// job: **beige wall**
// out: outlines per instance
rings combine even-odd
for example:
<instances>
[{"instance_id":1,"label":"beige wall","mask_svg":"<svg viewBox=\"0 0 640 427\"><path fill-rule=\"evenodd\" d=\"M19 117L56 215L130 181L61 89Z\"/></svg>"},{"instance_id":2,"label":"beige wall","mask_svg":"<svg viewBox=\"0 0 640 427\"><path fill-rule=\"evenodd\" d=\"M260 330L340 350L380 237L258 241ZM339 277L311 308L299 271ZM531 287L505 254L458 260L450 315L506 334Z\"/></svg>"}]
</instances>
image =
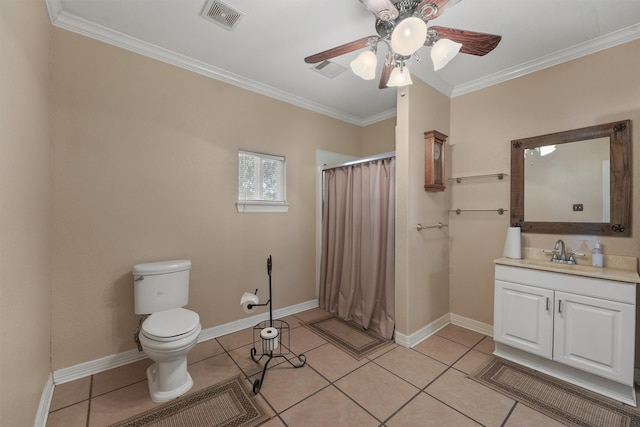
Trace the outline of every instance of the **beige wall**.
<instances>
[{"instance_id":1,"label":"beige wall","mask_svg":"<svg viewBox=\"0 0 640 427\"><path fill-rule=\"evenodd\" d=\"M397 98L396 169L397 186L396 248L396 329L400 334L409 335L417 332L449 311L448 232L444 229L416 230L416 224L433 225L439 222L448 223L447 215L449 192L425 192L424 187L425 147L424 132L435 129L449 136L449 123L450 99L415 78L414 85L399 89Z\"/></svg>"},{"instance_id":2,"label":"beige wall","mask_svg":"<svg viewBox=\"0 0 640 427\"><path fill-rule=\"evenodd\" d=\"M1 126L4 136L0 146L0 344L0 425L30 425L50 370L70 366L134 348L130 335L135 325L130 270L135 263L174 258L192 259L191 308L200 313L204 328L244 318L236 303L242 291L257 287L266 295L265 257L274 256L274 308L289 306L315 298L315 149L361 156L396 150L398 163L397 224L397 330L410 335L449 311L491 325L493 305L493 259L501 255L509 216L492 213L448 214L447 208L509 208L509 181L472 181L461 184L448 183L445 193L424 192L424 131L434 129L450 135L447 145L447 177L509 171L509 140L627 118L633 120L634 146L640 134L640 62L638 41L451 100L416 79L415 85L398 91L398 128L393 118L362 129L58 29L51 30L44 4L39 1L0 1ZM291 205L289 214L243 215L235 213L237 148L282 154L287 157L288 199ZM592 236L523 235L525 247L548 247L559 237L578 250L596 239ZM638 238L602 238L606 253L637 256L640 251ZM428 225L448 221L450 229L415 231L416 222ZM640 186L634 186L634 212L640 212ZM49 40L53 40L53 69L49 68ZM640 216L635 215L633 229L640 230ZM634 156L634 168L640 171L640 156ZM53 191L52 195L50 158L53 153ZM51 76L53 107L49 112Z\"/></svg>"},{"instance_id":3,"label":"beige wall","mask_svg":"<svg viewBox=\"0 0 640 427\"><path fill-rule=\"evenodd\" d=\"M539 135L625 119L633 120L634 166L636 178L640 170L640 151L638 145L640 134L640 40L629 43L456 98L451 100L451 139L454 143L451 176L461 176L510 171L510 140ZM478 212L451 216L451 250L450 261L451 312L493 325L493 260L501 256L510 216ZM509 180L479 179L451 185L452 208L509 208ZM633 185L633 238L605 237L600 238L607 254L636 256L640 255L640 185ZM596 236L523 234L523 246L538 248L551 248L557 239L562 238L569 248L584 251L594 247Z\"/></svg>"},{"instance_id":4,"label":"beige wall","mask_svg":"<svg viewBox=\"0 0 640 427\"><path fill-rule=\"evenodd\" d=\"M366 126L362 128L362 156L370 156L391 151L395 151L395 132L396 118L394 117ZM394 90L389 88L388 90Z\"/></svg>"},{"instance_id":5,"label":"beige wall","mask_svg":"<svg viewBox=\"0 0 640 427\"><path fill-rule=\"evenodd\" d=\"M50 24L44 2L27 0L13 1L0 1L0 122L1 135L0 144L0 422L1 426L28 426L33 424L44 386L50 376L50 282L51 180L49 130L49 38Z\"/></svg>"},{"instance_id":6,"label":"beige wall","mask_svg":"<svg viewBox=\"0 0 640 427\"><path fill-rule=\"evenodd\" d=\"M204 329L247 317L238 304L241 292L257 288L264 299L269 294L265 263L268 254L273 256L274 309L315 299L315 165L316 149L360 156L362 128L317 114L166 64L56 28L53 32L54 234L52 357L54 370L135 348L131 335L138 322L133 310L132 267L136 263L179 258L192 260L190 308L198 312ZM291 206L288 214L237 214L235 203L237 196L237 152L239 148L286 156L287 168L287 198Z\"/></svg>"}]
</instances>

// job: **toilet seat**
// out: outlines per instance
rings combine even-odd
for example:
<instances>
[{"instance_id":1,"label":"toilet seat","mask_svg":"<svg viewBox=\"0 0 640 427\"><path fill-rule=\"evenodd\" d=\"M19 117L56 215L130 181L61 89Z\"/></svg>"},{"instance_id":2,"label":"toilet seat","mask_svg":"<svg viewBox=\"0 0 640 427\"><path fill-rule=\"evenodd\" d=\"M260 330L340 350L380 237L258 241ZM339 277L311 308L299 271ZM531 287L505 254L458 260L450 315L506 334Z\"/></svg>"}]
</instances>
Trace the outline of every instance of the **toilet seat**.
<instances>
[{"instance_id":1,"label":"toilet seat","mask_svg":"<svg viewBox=\"0 0 640 427\"><path fill-rule=\"evenodd\" d=\"M151 314L143 323L141 331L143 335L151 340L158 341L174 341L192 333L199 325L199 315L193 311L182 308L176 308Z\"/></svg>"}]
</instances>

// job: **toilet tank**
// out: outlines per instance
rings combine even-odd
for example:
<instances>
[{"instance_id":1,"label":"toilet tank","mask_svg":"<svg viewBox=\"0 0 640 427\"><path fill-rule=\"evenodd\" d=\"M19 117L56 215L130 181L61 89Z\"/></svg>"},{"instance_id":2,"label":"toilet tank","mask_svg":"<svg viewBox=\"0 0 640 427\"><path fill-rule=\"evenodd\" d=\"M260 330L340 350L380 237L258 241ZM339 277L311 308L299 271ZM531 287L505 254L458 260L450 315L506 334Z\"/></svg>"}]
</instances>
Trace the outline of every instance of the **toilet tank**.
<instances>
[{"instance_id":1,"label":"toilet tank","mask_svg":"<svg viewBox=\"0 0 640 427\"><path fill-rule=\"evenodd\" d=\"M132 270L134 282L134 312L139 315L149 314L174 308L184 307L188 304L189 290L189 272L192 263L188 260L174 260L172 261L154 262L135 265Z\"/></svg>"}]
</instances>

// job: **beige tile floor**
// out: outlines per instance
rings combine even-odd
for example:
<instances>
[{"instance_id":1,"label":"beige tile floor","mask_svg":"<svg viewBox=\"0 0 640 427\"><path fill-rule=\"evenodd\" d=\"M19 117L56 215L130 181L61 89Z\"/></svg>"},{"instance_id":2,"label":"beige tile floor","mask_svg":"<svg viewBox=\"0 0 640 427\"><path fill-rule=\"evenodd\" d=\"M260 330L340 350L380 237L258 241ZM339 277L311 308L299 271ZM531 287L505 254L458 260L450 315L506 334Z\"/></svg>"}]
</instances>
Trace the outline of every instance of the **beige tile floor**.
<instances>
[{"instance_id":1,"label":"beige tile floor","mask_svg":"<svg viewBox=\"0 0 640 427\"><path fill-rule=\"evenodd\" d=\"M304 367L295 370L281 358L274 358L270 363L258 399L272 417L263 427L364 426L561 426L556 421L467 378L468 374L489 358L495 345L490 337L450 324L411 349L393 344L359 362L299 324L327 314L319 308L284 318L290 325L291 357L303 352L308 360ZM47 427L105 426L157 406L149 397L145 372L151 361L144 360L55 387ZM251 328L198 344L189 355L189 371L194 380L193 392L239 374L248 378L249 386L262 374L262 363L256 364L250 357L254 333Z\"/></svg>"}]
</instances>

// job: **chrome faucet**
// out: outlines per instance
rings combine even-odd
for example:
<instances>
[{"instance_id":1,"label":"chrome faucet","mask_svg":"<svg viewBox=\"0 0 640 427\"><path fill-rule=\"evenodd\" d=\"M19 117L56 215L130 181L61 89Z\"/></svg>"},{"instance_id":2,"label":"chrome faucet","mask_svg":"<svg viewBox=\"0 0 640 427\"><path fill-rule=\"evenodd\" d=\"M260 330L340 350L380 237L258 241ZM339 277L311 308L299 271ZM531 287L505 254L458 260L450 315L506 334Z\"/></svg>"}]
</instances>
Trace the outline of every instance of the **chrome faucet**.
<instances>
[{"instance_id":1,"label":"chrome faucet","mask_svg":"<svg viewBox=\"0 0 640 427\"><path fill-rule=\"evenodd\" d=\"M567 263L567 259L565 249L565 243L561 240L557 240L554 247L554 251L551 262ZM558 259L558 255L557 251L558 251L561 246L560 259Z\"/></svg>"}]
</instances>

